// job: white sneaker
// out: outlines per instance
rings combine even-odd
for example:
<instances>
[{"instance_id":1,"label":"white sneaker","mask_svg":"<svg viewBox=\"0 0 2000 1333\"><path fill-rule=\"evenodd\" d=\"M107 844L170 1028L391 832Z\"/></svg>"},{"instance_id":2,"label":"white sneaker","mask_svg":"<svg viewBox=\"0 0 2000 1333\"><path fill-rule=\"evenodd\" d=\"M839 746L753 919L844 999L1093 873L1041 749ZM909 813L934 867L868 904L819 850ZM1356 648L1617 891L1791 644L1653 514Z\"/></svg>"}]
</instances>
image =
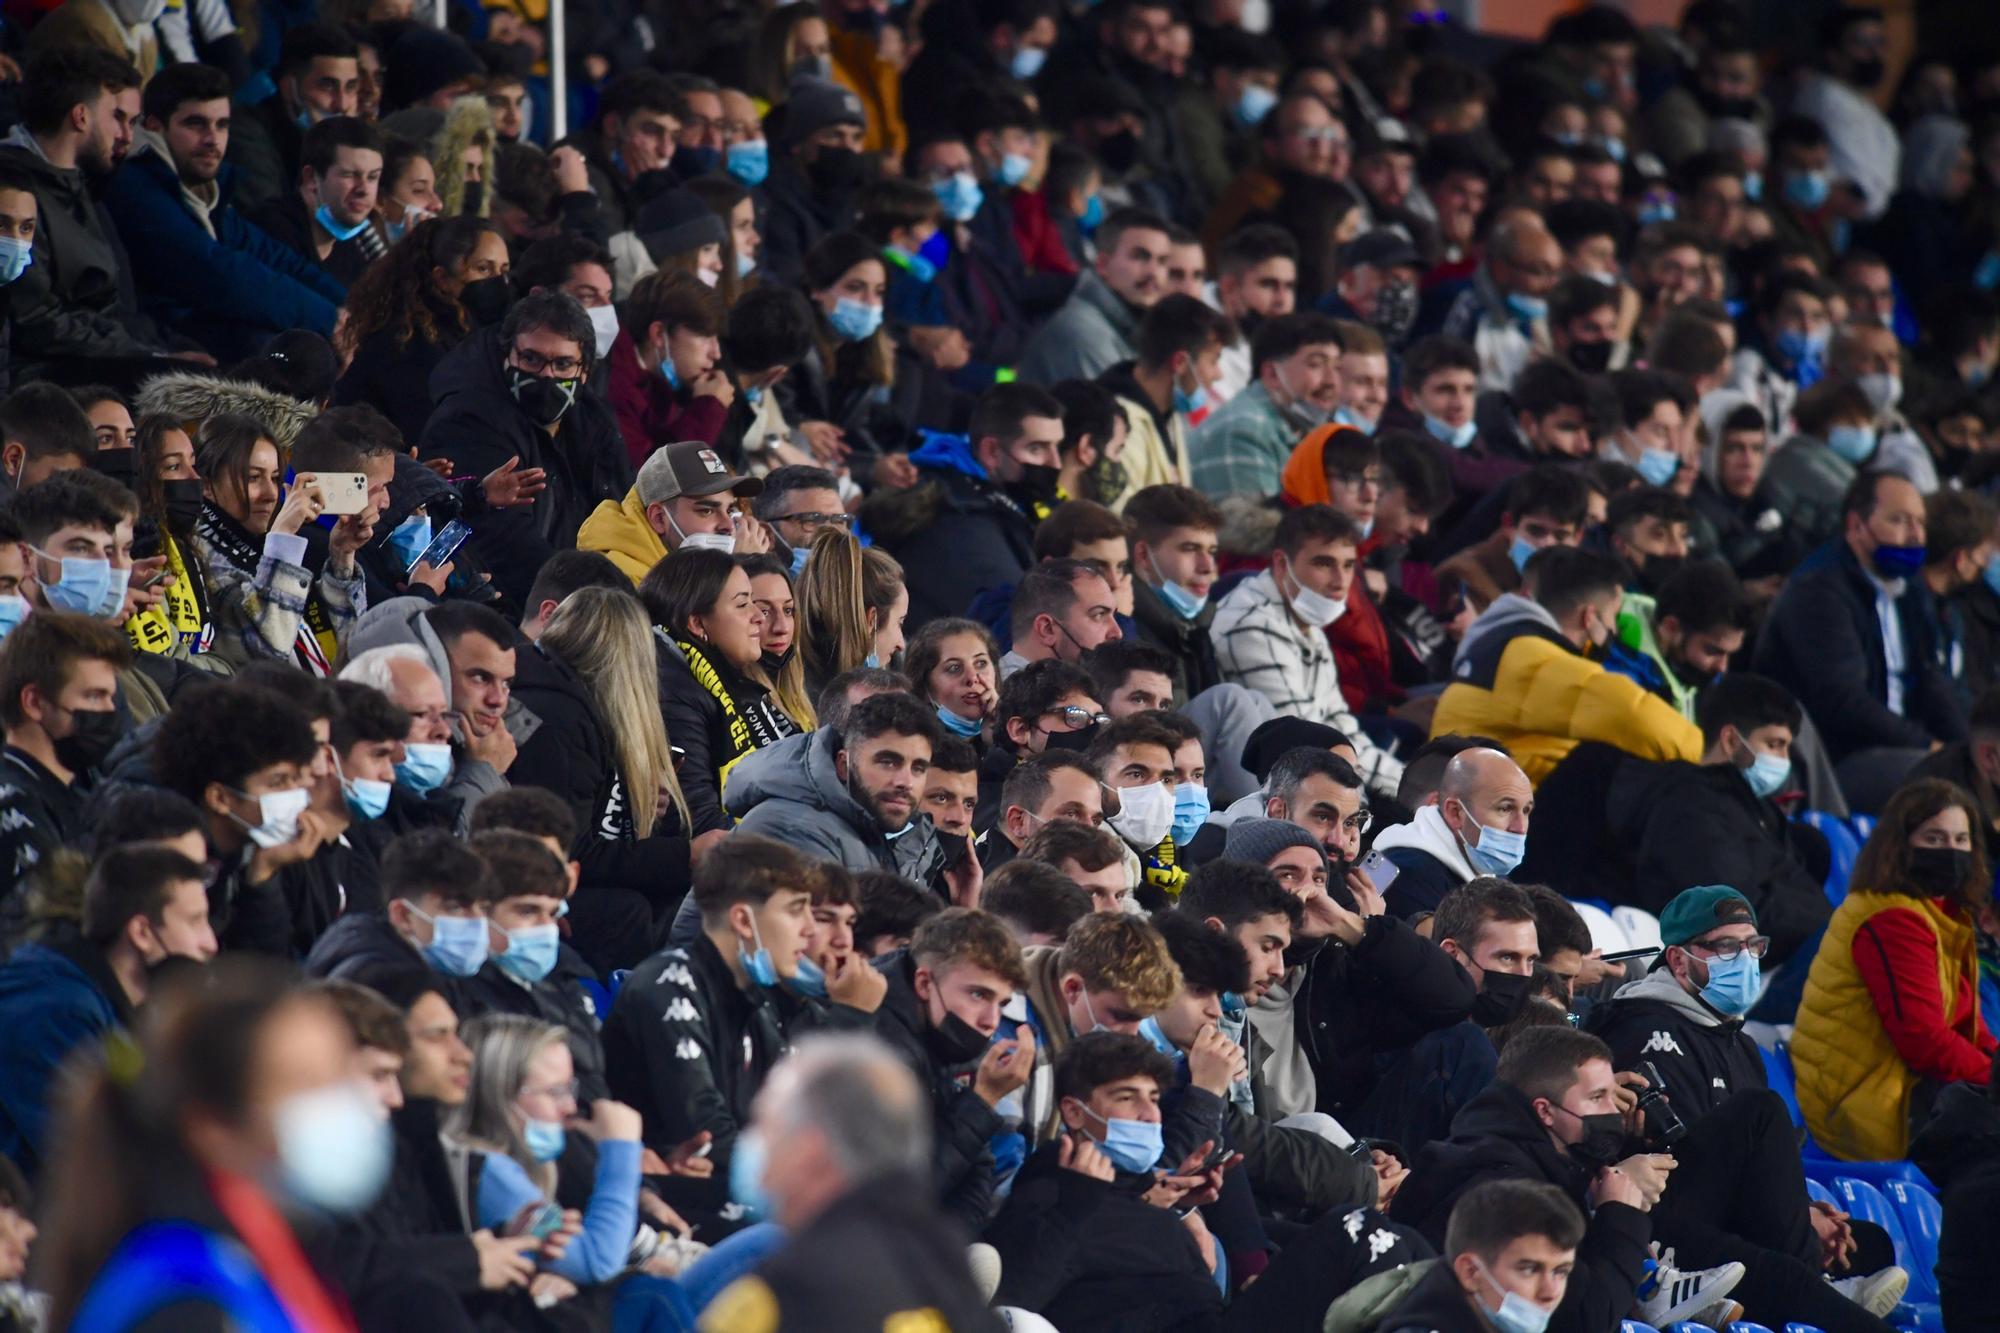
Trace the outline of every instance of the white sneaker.
<instances>
[{"instance_id":1,"label":"white sneaker","mask_svg":"<svg viewBox=\"0 0 2000 1333\"><path fill-rule=\"evenodd\" d=\"M1689 1322L1714 1330L1718 1333L1726 1333L1731 1325L1742 1319L1745 1307L1731 1299L1725 1298L1691 1316Z\"/></svg>"},{"instance_id":2,"label":"white sneaker","mask_svg":"<svg viewBox=\"0 0 2000 1333\"><path fill-rule=\"evenodd\" d=\"M992 1245L982 1242L976 1242L967 1247L968 1264L974 1285L984 1304L990 1304L1000 1283L1002 1275L1002 1260L996 1249Z\"/></svg>"},{"instance_id":3,"label":"white sneaker","mask_svg":"<svg viewBox=\"0 0 2000 1333\"><path fill-rule=\"evenodd\" d=\"M1673 1267L1670 1254L1659 1265L1651 1279L1658 1284L1638 1305L1640 1319L1659 1329L1717 1305L1741 1280L1747 1271L1741 1262L1732 1262L1706 1270L1685 1272Z\"/></svg>"},{"instance_id":4,"label":"white sneaker","mask_svg":"<svg viewBox=\"0 0 2000 1333\"><path fill-rule=\"evenodd\" d=\"M1909 1276L1903 1268L1891 1265L1872 1274L1836 1280L1828 1279L1835 1290L1878 1318L1887 1318L1901 1301L1909 1285Z\"/></svg>"}]
</instances>

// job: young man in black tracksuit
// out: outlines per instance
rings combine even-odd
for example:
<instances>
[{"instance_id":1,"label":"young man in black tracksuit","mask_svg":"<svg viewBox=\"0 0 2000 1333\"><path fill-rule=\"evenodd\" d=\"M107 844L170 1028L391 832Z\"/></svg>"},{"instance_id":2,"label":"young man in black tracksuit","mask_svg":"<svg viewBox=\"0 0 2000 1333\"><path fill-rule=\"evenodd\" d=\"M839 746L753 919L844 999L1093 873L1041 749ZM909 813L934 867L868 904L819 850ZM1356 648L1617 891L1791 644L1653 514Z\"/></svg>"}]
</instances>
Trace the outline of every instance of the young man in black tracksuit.
<instances>
[{"instance_id":1,"label":"young man in black tracksuit","mask_svg":"<svg viewBox=\"0 0 2000 1333\"><path fill-rule=\"evenodd\" d=\"M812 866L800 853L768 839L738 834L712 848L695 872L692 894L701 911L703 932L689 947L660 950L631 971L601 1032L614 1097L642 1111L648 1145L665 1156L701 1133L709 1134L711 1173L707 1178L676 1177L663 1183L662 1195L679 1211L713 1218L728 1204L729 1165L739 1130L749 1122L752 1099L789 1045L777 989L781 981L793 978L816 932L811 910Z\"/></svg>"}]
</instances>

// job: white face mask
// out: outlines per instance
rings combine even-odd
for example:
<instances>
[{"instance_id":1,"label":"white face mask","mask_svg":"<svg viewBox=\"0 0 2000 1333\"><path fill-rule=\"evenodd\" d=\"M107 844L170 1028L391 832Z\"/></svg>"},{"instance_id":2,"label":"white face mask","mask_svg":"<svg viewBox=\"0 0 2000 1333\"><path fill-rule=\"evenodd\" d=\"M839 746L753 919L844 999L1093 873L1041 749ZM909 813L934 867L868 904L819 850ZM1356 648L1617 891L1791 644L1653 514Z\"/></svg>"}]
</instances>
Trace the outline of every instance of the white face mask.
<instances>
[{"instance_id":1,"label":"white face mask","mask_svg":"<svg viewBox=\"0 0 2000 1333\"><path fill-rule=\"evenodd\" d=\"M1159 783L1149 783L1134 787L1117 789L1122 810L1107 821L1136 851L1150 851L1166 838L1171 828L1174 814L1174 796L1171 789Z\"/></svg>"},{"instance_id":2,"label":"white face mask","mask_svg":"<svg viewBox=\"0 0 2000 1333\"><path fill-rule=\"evenodd\" d=\"M256 826L245 825L248 836L258 847L268 849L286 844L297 836L299 816L310 806L311 795L308 789L301 787L257 796L261 822Z\"/></svg>"},{"instance_id":3,"label":"white face mask","mask_svg":"<svg viewBox=\"0 0 2000 1333\"><path fill-rule=\"evenodd\" d=\"M609 354L620 328L616 307L609 305L590 308L587 313L593 329L597 358L601 361Z\"/></svg>"},{"instance_id":4,"label":"white face mask","mask_svg":"<svg viewBox=\"0 0 2000 1333\"><path fill-rule=\"evenodd\" d=\"M1339 619L1347 609L1346 601L1328 597L1304 585L1288 574L1288 579L1293 585L1294 591L1288 600L1294 614L1304 623L1315 628L1324 628Z\"/></svg>"},{"instance_id":5,"label":"white face mask","mask_svg":"<svg viewBox=\"0 0 2000 1333\"><path fill-rule=\"evenodd\" d=\"M690 535L682 531L670 512L663 508L663 515L680 541L679 549L719 551L726 554L734 554L736 538L734 532L726 533L701 532Z\"/></svg>"}]
</instances>

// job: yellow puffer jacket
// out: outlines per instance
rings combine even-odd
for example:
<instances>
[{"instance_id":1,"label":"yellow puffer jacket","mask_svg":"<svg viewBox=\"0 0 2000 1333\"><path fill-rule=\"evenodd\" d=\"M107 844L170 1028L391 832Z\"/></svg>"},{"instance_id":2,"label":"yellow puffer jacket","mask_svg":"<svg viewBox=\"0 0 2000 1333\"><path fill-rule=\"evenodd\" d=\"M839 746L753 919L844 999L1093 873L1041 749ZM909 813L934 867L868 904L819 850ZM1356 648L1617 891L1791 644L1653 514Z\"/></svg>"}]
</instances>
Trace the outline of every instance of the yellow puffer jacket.
<instances>
[{"instance_id":1,"label":"yellow puffer jacket","mask_svg":"<svg viewBox=\"0 0 2000 1333\"><path fill-rule=\"evenodd\" d=\"M1846 1160L1893 1160L1907 1156L1911 1097L1923 1077L1897 1052L1853 958L1853 939L1872 916L1893 909L1920 913L1938 938L1937 963L1940 992L1948 1004L1968 976L1977 977L1976 939L1971 925L1933 900L1895 893L1851 891L1833 915L1811 967L1797 1017L1792 1049L1799 1103L1815 1141L1831 1155ZM1978 1024L1975 999L1972 1015L1949 1014L1946 1019L1955 1027Z\"/></svg>"},{"instance_id":2,"label":"yellow puffer jacket","mask_svg":"<svg viewBox=\"0 0 2000 1333\"><path fill-rule=\"evenodd\" d=\"M1699 761L1703 749L1700 730L1660 698L1576 652L1539 605L1509 593L1497 599L1469 630L1454 667L1454 681L1441 695L1431 723L1433 737L1453 733L1488 736L1504 743L1532 782L1538 784L1580 741L1600 741L1645 759Z\"/></svg>"},{"instance_id":3,"label":"yellow puffer jacket","mask_svg":"<svg viewBox=\"0 0 2000 1333\"><path fill-rule=\"evenodd\" d=\"M580 527L577 540L578 549L603 553L637 585L657 562L667 555L662 539L648 523L635 486L618 502L602 501Z\"/></svg>"}]
</instances>

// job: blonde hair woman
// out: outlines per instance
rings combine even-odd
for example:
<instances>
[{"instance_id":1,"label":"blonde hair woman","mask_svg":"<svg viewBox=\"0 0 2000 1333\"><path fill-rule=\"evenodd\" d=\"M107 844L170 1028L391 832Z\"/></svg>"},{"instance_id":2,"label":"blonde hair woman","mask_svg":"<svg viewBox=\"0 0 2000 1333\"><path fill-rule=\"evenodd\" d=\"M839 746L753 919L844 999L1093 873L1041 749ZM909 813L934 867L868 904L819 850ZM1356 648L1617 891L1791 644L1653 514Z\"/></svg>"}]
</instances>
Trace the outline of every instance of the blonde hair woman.
<instances>
[{"instance_id":1,"label":"blonde hair woman","mask_svg":"<svg viewBox=\"0 0 2000 1333\"><path fill-rule=\"evenodd\" d=\"M693 831L687 803L674 770L672 751L659 703L656 655L645 611L635 597L620 589L583 588L568 596L550 618L540 645L572 668L583 681L600 716L623 795L612 797L638 839L674 832L689 836ZM658 827L670 812L678 819L677 829ZM614 807L608 816L620 819L621 812Z\"/></svg>"},{"instance_id":2,"label":"blonde hair woman","mask_svg":"<svg viewBox=\"0 0 2000 1333\"><path fill-rule=\"evenodd\" d=\"M904 644L902 626L909 602L902 566L893 558L875 548L863 549L855 538L838 529L824 528L814 537L807 562L797 581L797 640L808 692L815 698L832 677L859 667L888 666Z\"/></svg>"}]
</instances>

